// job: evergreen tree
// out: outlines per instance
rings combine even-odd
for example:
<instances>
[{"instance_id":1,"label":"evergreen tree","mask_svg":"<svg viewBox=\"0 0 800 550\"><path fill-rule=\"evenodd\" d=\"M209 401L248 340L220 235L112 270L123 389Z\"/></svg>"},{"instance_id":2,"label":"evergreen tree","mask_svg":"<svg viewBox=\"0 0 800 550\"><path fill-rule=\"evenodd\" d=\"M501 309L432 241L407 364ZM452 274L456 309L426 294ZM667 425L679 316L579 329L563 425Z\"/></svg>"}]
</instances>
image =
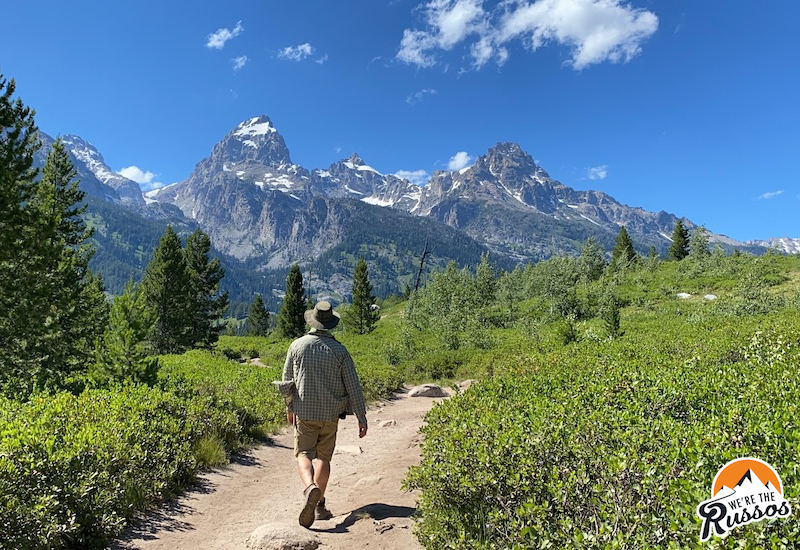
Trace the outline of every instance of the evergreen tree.
<instances>
[{"instance_id":1,"label":"evergreen tree","mask_svg":"<svg viewBox=\"0 0 800 550\"><path fill-rule=\"evenodd\" d=\"M277 327L279 335L284 338L296 338L303 335L306 330L306 325L304 316L307 306L302 274L299 265L294 264L290 269L286 282L285 294L282 306L277 317Z\"/></svg>"},{"instance_id":2,"label":"evergreen tree","mask_svg":"<svg viewBox=\"0 0 800 550\"><path fill-rule=\"evenodd\" d=\"M368 267L366 262L363 258L358 261L354 271L352 290L352 306L348 309L349 314L346 319L348 325L351 330L358 334L366 334L374 330L375 323L380 319L380 311L374 308L377 300L376 296L372 294L373 287L369 280L368 271Z\"/></svg>"},{"instance_id":3,"label":"evergreen tree","mask_svg":"<svg viewBox=\"0 0 800 550\"><path fill-rule=\"evenodd\" d=\"M152 385L157 381L158 358L152 356L152 348L148 340L156 320L155 311L148 306L144 293L135 287L131 279L123 294L115 298L111 310L107 329L102 340L97 346L97 361L90 374L92 379L97 383L103 385L114 382L130 381Z\"/></svg>"},{"instance_id":4,"label":"evergreen tree","mask_svg":"<svg viewBox=\"0 0 800 550\"><path fill-rule=\"evenodd\" d=\"M155 311L156 319L150 338L154 354L181 353L194 345L194 334L192 328L194 317L194 303L195 297L182 248L180 239L171 226L168 226L155 251L152 260L148 263L141 283L147 305Z\"/></svg>"},{"instance_id":5,"label":"evergreen tree","mask_svg":"<svg viewBox=\"0 0 800 550\"><path fill-rule=\"evenodd\" d=\"M590 236L587 240L582 248L580 258L580 266L582 274L582 278L586 281L595 281L601 278L606 265L603 255L603 250L597 242Z\"/></svg>"},{"instance_id":6,"label":"evergreen tree","mask_svg":"<svg viewBox=\"0 0 800 550\"><path fill-rule=\"evenodd\" d=\"M29 314L38 321L40 335L35 346L42 372L50 372L56 380L72 373L86 369L94 352L94 343L102 334L108 314L101 279L95 277L87 267L95 249L87 242L92 233L81 217L87 208L83 202L85 195L79 188L76 171L60 138L54 143L46 161L42 179L31 202L31 208L35 211L37 240L32 245L37 260L35 271L45 276L32 279L30 285L37 299Z\"/></svg>"},{"instance_id":7,"label":"evergreen tree","mask_svg":"<svg viewBox=\"0 0 800 550\"><path fill-rule=\"evenodd\" d=\"M34 122L34 111L24 106L19 98L14 99L15 80L6 81L0 73L0 313L0 384L7 395L22 392L32 383L31 377L37 365L36 358L31 356L29 343L37 328L36 319L29 314L32 305L29 284L33 262L31 244L36 240L30 204L36 189L37 170L33 166L33 155L40 147L37 128Z\"/></svg>"},{"instance_id":8,"label":"evergreen tree","mask_svg":"<svg viewBox=\"0 0 800 550\"><path fill-rule=\"evenodd\" d=\"M689 243L689 254L692 258L699 259L707 258L710 254L708 232L704 226L700 226L691 232Z\"/></svg>"},{"instance_id":9,"label":"evergreen tree","mask_svg":"<svg viewBox=\"0 0 800 550\"><path fill-rule=\"evenodd\" d=\"M621 226L620 230L616 239L615 246L612 252L612 264L619 265L621 262L628 263L635 261L637 257L632 241L625 227L626 226Z\"/></svg>"},{"instance_id":10,"label":"evergreen tree","mask_svg":"<svg viewBox=\"0 0 800 550\"><path fill-rule=\"evenodd\" d=\"M219 322L228 306L228 292L220 293L220 283L225 274L218 258L208 259L211 248L209 236L198 228L187 239L184 254L193 300L189 308L192 316L190 341L192 346L199 345L209 347L218 340L219 333L225 327Z\"/></svg>"},{"instance_id":11,"label":"evergreen tree","mask_svg":"<svg viewBox=\"0 0 800 550\"><path fill-rule=\"evenodd\" d=\"M668 253L668 259L673 260L680 261L689 255L689 232L684 226L680 218L676 223L672 237L672 241Z\"/></svg>"},{"instance_id":12,"label":"evergreen tree","mask_svg":"<svg viewBox=\"0 0 800 550\"><path fill-rule=\"evenodd\" d=\"M269 334L270 330L270 314L260 294L257 294L251 305L247 319L248 334L252 336L265 336Z\"/></svg>"}]
</instances>

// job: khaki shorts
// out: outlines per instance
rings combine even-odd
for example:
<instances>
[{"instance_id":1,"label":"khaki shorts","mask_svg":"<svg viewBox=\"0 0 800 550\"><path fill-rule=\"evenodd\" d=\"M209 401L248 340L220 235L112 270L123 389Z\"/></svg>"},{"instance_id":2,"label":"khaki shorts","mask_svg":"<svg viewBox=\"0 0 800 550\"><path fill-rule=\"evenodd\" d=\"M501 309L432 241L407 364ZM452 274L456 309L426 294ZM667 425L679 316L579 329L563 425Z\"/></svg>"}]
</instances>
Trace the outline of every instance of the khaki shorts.
<instances>
[{"instance_id":1,"label":"khaki shorts","mask_svg":"<svg viewBox=\"0 0 800 550\"><path fill-rule=\"evenodd\" d=\"M338 421L306 421L296 417L295 424L294 449L295 457L304 456L312 460L316 458L327 461L331 461L335 446L338 427Z\"/></svg>"}]
</instances>

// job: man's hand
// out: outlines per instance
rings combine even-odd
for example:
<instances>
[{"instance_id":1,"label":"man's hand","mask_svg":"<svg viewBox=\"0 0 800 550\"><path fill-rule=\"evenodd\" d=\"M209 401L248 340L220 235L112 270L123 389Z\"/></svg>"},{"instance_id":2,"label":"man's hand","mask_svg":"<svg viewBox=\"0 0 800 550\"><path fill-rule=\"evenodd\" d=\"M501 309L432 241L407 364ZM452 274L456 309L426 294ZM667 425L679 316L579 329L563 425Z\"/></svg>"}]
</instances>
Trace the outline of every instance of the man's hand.
<instances>
[{"instance_id":1,"label":"man's hand","mask_svg":"<svg viewBox=\"0 0 800 550\"><path fill-rule=\"evenodd\" d=\"M367 432L367 426L359 423L359 438L362 438L366 436Z\"/></svg>"},{"instance_id":2,"label":"man's hand","mask_svg":"<svg viewBox=\"0 0 800 550\"><path fill-rule=\"evenodd\" d=\"M287 420L290 425L294 426L295 422L295 416L293 412L291 411L287 411Z\"/></svg>"}]
</instances>

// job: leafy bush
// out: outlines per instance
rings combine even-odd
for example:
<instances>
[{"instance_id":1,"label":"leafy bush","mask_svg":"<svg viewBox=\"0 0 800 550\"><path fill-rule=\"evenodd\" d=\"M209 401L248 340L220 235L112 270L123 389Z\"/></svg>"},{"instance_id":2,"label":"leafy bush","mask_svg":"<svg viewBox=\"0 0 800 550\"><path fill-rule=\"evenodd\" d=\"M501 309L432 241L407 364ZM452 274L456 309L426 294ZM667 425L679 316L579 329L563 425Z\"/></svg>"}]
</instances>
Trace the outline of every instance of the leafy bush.
<instances>
[{"instance_id":1,"label":"leafy bush","mask_svg":"<svg viewBox=\"0 0 800 550\"><path fill-rule=\"evenodd\" d=\"M284 404L272 385L272 381L281 379L282 368L266 368L250 365L244 365L221 358L206 350L193 350L184 354L162 356L159 377L163 388L186 398L199 398L216 408L234 413L244 433L257 438L272 434L284 421ZM225 440L225 448L230 452L238 449L242 442Z\"/></svg>"},{"instance_id":2,"label":"leafy bush","mask_svg":"<svg viewBox=\"0 0 800 550\"><path fill-rule=\"evenodd\" d=\"M518 358L514 371L487 381L435 407L425 419L422 464L409 470L406 487L420 489L418 537L427 548L548 548L589 547L606 548L699 547L700 520L695 515L695 506L708 497L716 471L733 458L750 455L768 460L781 474L786 487L798 487L800 428L796 421L800 387L798 340L794 315L777 315L747 322L716 318L694 324L659 312L638 314L637 337L632 338L633 328L620 340L576 343L560 352ZM760 523L737 529L725 540L713 540L710 547L796 547L800 542L800 522L795 516L784 520ZM800 501L790 490L786 496L796 509ZM762 325L775 327L770 332L757 332Z\"/></svg>"},{"instance_id":3,"label":"leafy bush","mask_svg":"<svg viewBox=\"0 0 800 550\"><path fill-rule=\"evenodd\" d=\"M89 390L78 396L67 393L35 396L25 404L0 399L0 533L0 548L16 549L43 548L103 548L111 537L118 533L133 513L151 503L174 495L191 479L198 467L193 448L194 442L213 435L228 440L238 438L240 431L235 415L217 408L209 408L200 400L187 400L157 389L130 386L116 391Z\"/></svg>"}]
</instances>

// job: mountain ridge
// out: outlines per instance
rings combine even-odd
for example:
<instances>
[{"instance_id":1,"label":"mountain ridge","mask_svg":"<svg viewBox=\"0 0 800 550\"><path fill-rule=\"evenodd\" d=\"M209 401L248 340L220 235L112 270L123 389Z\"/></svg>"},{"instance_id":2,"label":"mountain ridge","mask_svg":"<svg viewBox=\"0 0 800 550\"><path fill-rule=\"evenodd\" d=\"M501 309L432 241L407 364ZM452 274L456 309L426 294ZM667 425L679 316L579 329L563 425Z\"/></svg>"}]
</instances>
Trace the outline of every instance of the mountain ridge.
<instances>
[{"instance_id":1,"label":"mountain ridge","mask_svg":"<svg viewBox=\"0 0 800 550\"><path fill-rule=\"evenodd\" d=\"M620 227L625 226L641 254L652 246L663 255L669 246L677 215L624 205L602 191L577 191L556 180L515 142L498 142L471 165L458 170L437 170L422 187L395 175L380 173L355 152L323 169L308 169L294 163L284 139L269 117L262 115L242 121L213 146L209 155L198 162L185 181L145 193L132 191L136 183L112 172L92 145L76 136L64 136L82 179L82 186L89 194L155 221L201 227L211 238L216 250L228 258L228 262L265 280L299 262L310 274L317 273L320 292L342 296L348 295L347 281L357 256L376 262L371 271L385 293L401 291L430 238L438 243L437 257L430 257L430 268L453 260L474 266L482 254L491 253L494 262L504 269L563 253L576 254L591 236L609 253ZM710 240L727 248L763 251L758 245L739 242L710 232ZM322 275L337 282L326 289ZM689 219L681 218L688 229L696 227ZM275 288L251 292L274 293ZM353 224L369 224L368 231Z\"/></svg>"}]
</instances>

